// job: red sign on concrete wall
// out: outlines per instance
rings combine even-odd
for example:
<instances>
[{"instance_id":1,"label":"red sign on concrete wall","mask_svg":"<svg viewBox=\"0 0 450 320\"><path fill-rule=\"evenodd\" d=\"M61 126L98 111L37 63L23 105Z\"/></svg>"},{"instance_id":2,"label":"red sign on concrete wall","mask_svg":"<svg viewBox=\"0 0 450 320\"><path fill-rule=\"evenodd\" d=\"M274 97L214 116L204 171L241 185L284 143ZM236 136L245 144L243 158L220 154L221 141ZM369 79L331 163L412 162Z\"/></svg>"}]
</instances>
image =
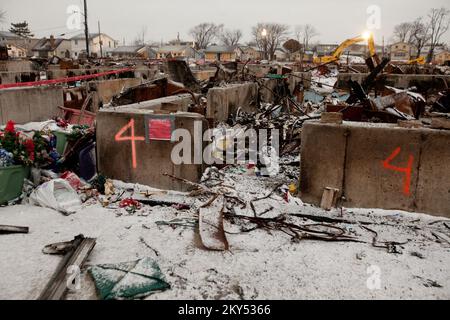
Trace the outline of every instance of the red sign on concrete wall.
<instances>
[{"instance_id":1,"label":"red sign on concrete wall","mask_svg":"<svg viewBox=\"0 0 450 320\"><path fill-rule=\"evenodd\" d=\"M171 116L161 116L154 115L146 117L146 130L147 142L150 142L151 140L170 141L172 137L172 133L174 129L174 118Z\"/></svg>"}]
</instances>

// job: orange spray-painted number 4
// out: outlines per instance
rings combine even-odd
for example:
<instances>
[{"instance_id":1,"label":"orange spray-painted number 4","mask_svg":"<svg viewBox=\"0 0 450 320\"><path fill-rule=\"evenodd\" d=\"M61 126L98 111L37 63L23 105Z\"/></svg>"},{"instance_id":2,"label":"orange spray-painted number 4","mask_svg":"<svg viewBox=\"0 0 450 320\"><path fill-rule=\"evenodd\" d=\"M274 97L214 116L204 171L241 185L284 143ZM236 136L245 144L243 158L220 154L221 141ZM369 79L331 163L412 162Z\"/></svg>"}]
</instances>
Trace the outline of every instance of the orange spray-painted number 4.
<instances>
[{"instance_id":1,"label":"orange spray-painted number 4","mask_svg":"<svg viewBox=\"0 0 450 320\"><path fill-rule=\"evenodd\" d=\"M391 162L400 154L401 150L400 146L385 160L382 162L385 169L396 171L404 174L403 183L403 193L408 196L409 196L411 192L410 188L411 184L411 180L412 168L414 161L414 157L410 154L407 166L408 167L400 167L392 165Z\"/></svg>"},{"instance_id":2,"label":"orange spray-painted number 4","mask_svg":"<svg viewBox=\"0 0 450 320\"><path fill-rule=\"evenodd\" d=\"M145 141L145 138L141 136L135 136L135 130L134 119L131 119L128 124L121 128L117 134L115 136L115 141L119 142L126 141L131 141L132 155L132 164L134 169L138 168L137 167L136 150L136 141ZM129 136L123 136L127 131L129 128L130 130L131 135Z\"/></svg>"}]
</instances>

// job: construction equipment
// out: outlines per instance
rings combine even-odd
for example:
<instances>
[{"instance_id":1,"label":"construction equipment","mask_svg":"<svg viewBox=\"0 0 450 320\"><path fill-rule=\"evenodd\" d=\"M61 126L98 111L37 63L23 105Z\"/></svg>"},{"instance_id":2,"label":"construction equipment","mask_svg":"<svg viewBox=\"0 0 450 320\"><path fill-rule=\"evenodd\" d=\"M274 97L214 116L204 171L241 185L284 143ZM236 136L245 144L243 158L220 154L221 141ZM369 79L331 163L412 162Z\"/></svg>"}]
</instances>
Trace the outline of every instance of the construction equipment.
<instances>
[{"instance_id":1,"label":"construction equipment","mask_svg":"<svg viewBox=\"0 0 450 320\"><path fill-rule=\"evenodd\" d=\"M323 64L335 63L339 63L340 56L341 56L345 49L354 44L361 42L368 41L368 47L371 59L376 59L376 65L380 64L379 63L379 59L376 53L375 45L373 35L371 32L365 32L363 35L353 38L345 40L330 56L314 57L314 63L322 65Z\"/></svg>"},{"instance_id":2,"label":"construction equipment","mask_svg":"<svg viewBox=\"0 0 450 320\"><path fill-rule=\"evenodd\" d=\"M426 61L426 58L423 56L419 56L418 58L409 60L407 63L409 65L425 65Z\"/></svg>"}]
</instances>

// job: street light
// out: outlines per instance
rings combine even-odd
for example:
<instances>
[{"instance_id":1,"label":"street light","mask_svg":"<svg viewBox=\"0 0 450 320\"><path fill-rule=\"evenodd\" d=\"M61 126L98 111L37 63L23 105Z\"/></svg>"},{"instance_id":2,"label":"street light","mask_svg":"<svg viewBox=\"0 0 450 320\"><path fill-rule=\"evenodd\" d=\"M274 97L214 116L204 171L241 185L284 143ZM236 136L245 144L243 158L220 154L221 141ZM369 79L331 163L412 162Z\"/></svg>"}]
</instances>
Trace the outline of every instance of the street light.
<instances>
[{"instance_id":1,"label":"street light","mask_svg":"<svg viewBox=\"0 0 450 320\"><path fill-rule=\"evenodd\" d=\"M266 37L267 35L267 30L264 28L261 33L262 37Z\"/></svg>"},{"instance_id":2,"label":"street light","mask_svg":"<svg viewBox=\"0 0 450 320\"><path fill-rule=\"evenodd\" d=\"M371 38L372 34L370 31L365 31L362 35L363 39L368 40Z\"/></svg>"}]
</instances>

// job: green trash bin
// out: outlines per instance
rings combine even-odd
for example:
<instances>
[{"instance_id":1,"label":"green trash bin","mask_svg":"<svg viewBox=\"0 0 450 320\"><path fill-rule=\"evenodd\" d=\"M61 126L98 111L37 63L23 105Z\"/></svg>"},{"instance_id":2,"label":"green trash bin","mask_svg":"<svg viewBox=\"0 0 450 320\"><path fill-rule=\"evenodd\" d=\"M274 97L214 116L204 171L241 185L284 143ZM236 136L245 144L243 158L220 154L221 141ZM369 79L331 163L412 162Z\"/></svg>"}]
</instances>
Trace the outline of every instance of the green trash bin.
<instances>
[{"instance_id":1,"label":"green trash bin","mask_svg":"<svg viewBox=\"0 0 450 320\"><path fill-rule=\"evenodd\" d=\"M67 134L62 132L57 131L53 131L53 133L56 137L57 138L56 147L57 152L61 155L64 153L67 143Z\"/></svg>"},{"instance_id":2,"label":"green trash bin","mask_svg":"<svg viewBox=\"0 0 450 320\"><path fill-rule=\"evenodd\" d=\"M18 165L5 167L0 168L0 204L3 204L20 196L22 191L24 179L29 177L30 171L29 167Z\"/></svg>"}]
</instances>

